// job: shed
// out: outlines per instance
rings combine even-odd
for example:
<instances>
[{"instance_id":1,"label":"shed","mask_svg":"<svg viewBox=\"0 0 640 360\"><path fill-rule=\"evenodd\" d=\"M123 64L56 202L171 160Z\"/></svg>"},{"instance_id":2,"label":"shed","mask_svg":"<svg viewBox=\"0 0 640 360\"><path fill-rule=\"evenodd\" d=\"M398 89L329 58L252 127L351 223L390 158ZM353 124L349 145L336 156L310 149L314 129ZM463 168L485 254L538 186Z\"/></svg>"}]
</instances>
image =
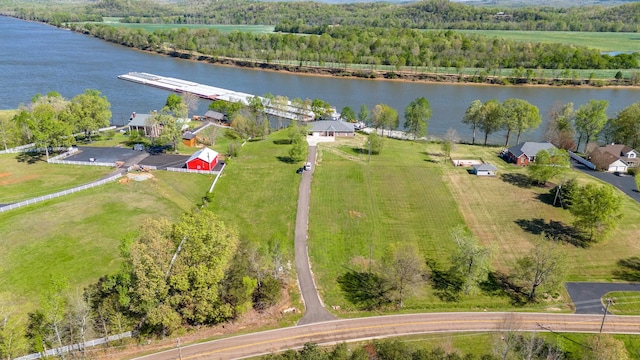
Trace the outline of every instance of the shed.
<instances>
[{"instance_id":1,"label":"shed","mask_svg":"<svg viewBox=\"0 0 640 360\"><path fill-rule=\"evenodd\" d=\"M186 165L188 169L193 170L213 170L218 161L218 152L206 147L196 152L186 161Z\"/></svg>"},{"instance_id":2,"label":"shed","mask_svg":"<svg viewBox=\"0 0 640 360\"><path fill-rule=\"evenodd\" d=\"M496 167L492 165L487 163L477 165L473 165L473 173L477 175L478 176L495 176L497 171Z\"/></svg>"},{"instance_id":3,"label":"shed","mask_svg":"<svg viewBox=\"0 0 640 360\"><path fill-rule=\"evenodd\" d=\"M182 137L182 141L185 146L191 147L195 147L196 145L196 135L193 133L189 131L187 131L183 133Z\"/></svg>"}]
</instances>

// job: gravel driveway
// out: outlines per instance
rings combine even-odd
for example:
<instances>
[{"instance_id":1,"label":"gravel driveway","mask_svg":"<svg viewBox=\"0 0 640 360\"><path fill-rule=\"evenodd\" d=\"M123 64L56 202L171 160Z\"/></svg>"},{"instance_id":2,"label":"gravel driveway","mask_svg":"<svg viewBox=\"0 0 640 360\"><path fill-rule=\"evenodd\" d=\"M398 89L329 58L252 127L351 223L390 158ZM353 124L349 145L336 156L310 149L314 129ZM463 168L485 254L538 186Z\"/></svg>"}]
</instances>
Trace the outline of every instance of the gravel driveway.
<instances>
[{"instance_id":1,"label":"gravel driveway","mask_svg":"<svg viewBox=\"0 0 640 360\"><path fill-rule=\"evenodd\" d=\"M604 307L600 299L607 293L614 291L640 291L640 284L626 283L605 283L583 282L567 282L565 286L575 306L575 314L604 314Z\"/></svg>"}]
</instances>

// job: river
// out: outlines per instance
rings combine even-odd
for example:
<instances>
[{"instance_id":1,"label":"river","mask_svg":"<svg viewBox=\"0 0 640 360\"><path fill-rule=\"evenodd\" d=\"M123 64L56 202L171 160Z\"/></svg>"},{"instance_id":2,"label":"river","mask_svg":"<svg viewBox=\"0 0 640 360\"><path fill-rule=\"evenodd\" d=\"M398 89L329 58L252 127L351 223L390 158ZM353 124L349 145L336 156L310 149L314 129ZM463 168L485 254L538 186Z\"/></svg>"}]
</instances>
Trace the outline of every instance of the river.
<instances>
[{"instance_id":1,"label":"river","mask_svg":"<svg viewBox=\"0 0 640 360\"><path fill-rule=\"evenodd\" d=\"M183 79L258 95L269 93L294 98L317 98L327 101L338 109L348 105L357 113L363 103L371 110L377 103L384 103L398 110L402 120L404 108L417 97L424 97L430 101L433 112L428 128L429 133L436 136L444 134L449 128L455 128L463 139L469 139L472 133L461 121L466 109L473 100L522 98L539 107L541 114L545 115L556 102L573 102L576 108L592 99L604 99L610 102L608 114L612 118L617 112L640 99L640 88L600 88L515 87L461 84L433 84L398 81L368 80L320 77L219 66L146 53L106 42L84 35L46 25L0 16L0 43L4 44L0 57L0 109L12 109L29 102L35 94L57 91L68 99L89 89L99 89L112 104L113 124L124 125L132 112L144 113L162 108L168 95L166 91L120 80L116 76L132 71L146 72ZM524 135L523 140L539 140L544 124L538 130ZM209 102L201 100L196 114L204 114ZM490 140L499 143L504 135L495 133Z\"/></svg>"}]
</instances>

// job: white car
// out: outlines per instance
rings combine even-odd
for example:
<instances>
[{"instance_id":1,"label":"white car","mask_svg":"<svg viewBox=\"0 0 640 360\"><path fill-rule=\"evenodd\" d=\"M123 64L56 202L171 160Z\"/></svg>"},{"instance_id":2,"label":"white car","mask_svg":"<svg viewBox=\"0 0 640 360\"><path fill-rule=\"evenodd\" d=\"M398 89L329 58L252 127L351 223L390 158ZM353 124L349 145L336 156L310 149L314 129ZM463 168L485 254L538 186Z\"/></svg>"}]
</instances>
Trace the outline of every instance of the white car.
<instances>
[{"instance_id":1,"label":"white car","mask_svg":"<svg viewBox=\"0 0 640 360\"><path fill-rule=\"evenodd\" d=\"M311 164L312 163L309 162L305 163L304 168L305 171L307 171L311 170Z\"/></svg>"}]
</instances>

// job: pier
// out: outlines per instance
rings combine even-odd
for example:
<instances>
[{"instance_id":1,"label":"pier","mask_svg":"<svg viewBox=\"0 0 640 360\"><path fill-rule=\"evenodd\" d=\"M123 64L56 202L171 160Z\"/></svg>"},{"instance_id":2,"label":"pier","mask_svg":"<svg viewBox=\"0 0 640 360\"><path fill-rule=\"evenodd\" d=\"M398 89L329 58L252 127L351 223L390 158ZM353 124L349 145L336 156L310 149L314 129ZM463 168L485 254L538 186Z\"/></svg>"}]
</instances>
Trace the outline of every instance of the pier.
<instances>
[{"instance_id":1,"label":"pier","mask_svg":"<svg viewBox=\"0 0 640 360\"><path fill-rule=\"evenodd\" d=\"M146 73L138 72L132 72L118 76L117 78L178 93L191 93L203 99L215 101L220 100L230 102L239 102L246 106L249 106L249 99L253 98L255 95L197 83L185 80ZM311 121L315 119L315 114L310 110L293 106L290 100L287 105L281 109L268 98L257 96L261 100L266 114L287 119L301 121Z\"/></svg>"}]
</instances>

